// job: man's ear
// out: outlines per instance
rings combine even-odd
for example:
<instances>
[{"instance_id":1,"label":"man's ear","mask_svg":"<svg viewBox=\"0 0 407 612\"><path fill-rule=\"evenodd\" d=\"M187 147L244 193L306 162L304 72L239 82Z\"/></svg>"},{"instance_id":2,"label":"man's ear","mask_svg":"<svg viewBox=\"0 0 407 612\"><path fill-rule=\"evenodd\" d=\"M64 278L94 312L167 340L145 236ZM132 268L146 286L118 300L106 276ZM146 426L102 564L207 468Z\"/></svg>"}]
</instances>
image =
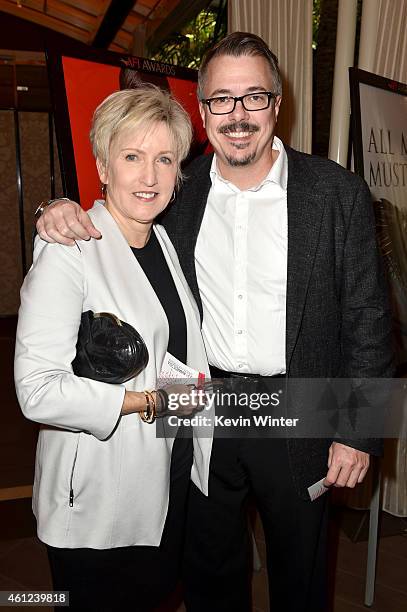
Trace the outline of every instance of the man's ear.
<instances>
[{"instance_id":1,"label":"man's ear","mask_svg":"<svg viewBox=\"0 0 407 612\"><path fill-rule=\"evenodd\" d=\"M204 129L205 127L206 129L205 120L205 106L200 100L199 103L199 110L201 117Z\"/></svg>"},{"instance_id":2,"label":"man's ear","mask_svg":"<svg viewBox=\"0 0 407 612\"><path fill-rule=\"evenodd\" d=\"M98 158L97 157L96 163L97 169L101 183L106 184L108 183L108 175L106 167L104 163Z\"/></svg>"},{"instance_id":3,"label":"man's ear","mask_svg":"<svg viewBox=\"0 0 407 612\"><path fill-rule=\"evenodd\" d=\"M282 96L280 95L275 98L274 106L275 120L277 121L278 116L282 99Z\"/></svg>"}]
</instances>

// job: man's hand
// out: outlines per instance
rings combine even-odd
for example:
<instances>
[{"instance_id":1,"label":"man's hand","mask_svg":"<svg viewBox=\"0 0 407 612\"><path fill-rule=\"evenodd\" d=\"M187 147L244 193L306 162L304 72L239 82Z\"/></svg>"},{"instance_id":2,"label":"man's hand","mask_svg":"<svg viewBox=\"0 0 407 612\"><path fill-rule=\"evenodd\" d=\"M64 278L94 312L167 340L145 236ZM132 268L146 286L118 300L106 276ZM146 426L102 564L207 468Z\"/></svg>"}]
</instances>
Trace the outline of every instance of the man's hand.
<instances>
[{"instance_id":1,"label":"man's hand","mask_svg":"<svg viewBox=\"0 0 407 612\"><path fill-rule=\"evenodd\" d=\"M325 486L345 487L354 488L356 484L362 482L369 468L369 454L337 442L333 442L329 450L328 465L328 472L324 482Z\"/></svg>"},{"instance_id":2,"label":"man's hand","mask_svg":"<svg viewBox=\"0 0 407 612\"><path fill-rule=\"evenodd\" d=\"M179 416L192 416L194 413L202 411L206 406L205 384L203 390L197 390L194 384L172 384L164 387L157 391L157 404L156 402L157 417L159 417L171 414ZM160 391L165 391L164 396L160 395ZM162 404L165 397L165 405Z\"/></svg>"},{"instance_id":3,"label":"man's hand","mask_svg":"<svg viewBox=\"0 0 407 612\"><path fill-rule=\"evenodd\" d=\"M89 240L90 238L101 239L101 233L94 226L87 213L76 203L72 201L60 200L53 203L44 210L36 225L39 236L44 240L51 243L59 243L70 246L75 244L75 240Z\"/></svg>"}]
</instances>

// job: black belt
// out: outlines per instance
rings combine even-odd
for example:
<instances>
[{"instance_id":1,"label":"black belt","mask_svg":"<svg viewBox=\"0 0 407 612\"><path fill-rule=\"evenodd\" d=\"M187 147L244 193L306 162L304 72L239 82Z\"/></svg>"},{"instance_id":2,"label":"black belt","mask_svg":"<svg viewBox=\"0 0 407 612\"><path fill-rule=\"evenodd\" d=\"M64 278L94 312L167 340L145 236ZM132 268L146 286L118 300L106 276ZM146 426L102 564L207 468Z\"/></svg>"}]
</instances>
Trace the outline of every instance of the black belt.
<instances>
[{"instance_id":1,"label":"black belt","mask_svg":"<svg viewBox=\"0 0 407 612\"><path fill-rule=\"evenodd\" d=\"M210 365L210 369L211 377L215 379L230 378L236 378L257 380L261 378L284 378L287 376L284 374L278 374L270 376L263 376L259 374L248 373L240 372L241 373L235 372L225 371L218 368Z\"/></svg>"}]
</instances>

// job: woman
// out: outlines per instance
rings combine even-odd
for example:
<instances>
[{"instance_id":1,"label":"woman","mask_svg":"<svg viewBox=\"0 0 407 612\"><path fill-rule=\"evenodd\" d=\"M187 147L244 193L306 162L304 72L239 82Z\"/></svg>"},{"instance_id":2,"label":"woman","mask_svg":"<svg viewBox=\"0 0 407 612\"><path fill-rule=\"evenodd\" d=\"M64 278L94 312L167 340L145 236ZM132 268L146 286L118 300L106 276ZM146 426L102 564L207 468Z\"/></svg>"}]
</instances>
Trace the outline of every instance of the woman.
<instances>
[{"instance_id":1,"label":"woman","mask_svg":"<svg viewBox=\"0 0 407 612\"><path fill-rule=\"evenodd\" d=\"M38 443L32 506L38 522L38 536L47 546L55 590L70 590L71 608L103 610L150 610L173 588L176 581L183 534L185 500L190 476L206 495L211 439L194 434L192 459L192 440L178 436L175 440L156 436L156 427L141 420L151 400L160 410L160 397L153 392L167 351L192 368L209 375L201 336L198 312L179 265L175 251L163 228L153 224L155 217L165 209L180 178L180 164L188 152L192 133L188 115L168 93L147 85L136 90L124 90L110 95L96 110L91 131L91 140L99 174L106 196L105 205L97 201L89 214L102 232L102 239L82 243L78 249L36 240L33 265L22 286L16 346L15 375L18 398L25 417L43 424ZM145 341L150 356L145 370L124 385L113 385L73 375L72 367L82 311L110 312L135 327Z\"/></svg>"}]
</instances>

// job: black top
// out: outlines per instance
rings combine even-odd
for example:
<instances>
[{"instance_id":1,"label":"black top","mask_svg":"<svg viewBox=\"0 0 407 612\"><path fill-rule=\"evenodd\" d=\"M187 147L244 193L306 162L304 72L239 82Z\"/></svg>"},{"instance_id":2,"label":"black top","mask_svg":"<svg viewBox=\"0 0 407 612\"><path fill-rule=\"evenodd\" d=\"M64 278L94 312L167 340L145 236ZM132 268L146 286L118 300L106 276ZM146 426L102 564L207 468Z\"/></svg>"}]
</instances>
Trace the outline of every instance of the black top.
<instances>
[{"instance_id":1,"label":"black top","mask_svg":"<svg viewBox=\"0 0 407 612\"><path fill-rule=\"evenodd\" d=\"M187 332L185 314L171 273L155 233L153 230L147 243L143 248L130 247L147 277L159 300L167 317L169 328L168 352L185 364L187 359ZM192 460L192 436L183 425L178 430L172 453L171 474L171 481L190 471Z\"/></svg>"},{"instance_id":2,"label":"black top","mask_svg":"<svg viewBox=\"0 0 407 612\"><path fill-rule=\"evenodd\" d=\"M169 331L168 352L184 363L186 363L187 357L187 342L186 323L184 311L173 279L155 233L152 231L151 235L147 243L144 247L140 248L131 247L132 250L156 294L166 314L169 325Z\"/></svg>"}]
</instances>

